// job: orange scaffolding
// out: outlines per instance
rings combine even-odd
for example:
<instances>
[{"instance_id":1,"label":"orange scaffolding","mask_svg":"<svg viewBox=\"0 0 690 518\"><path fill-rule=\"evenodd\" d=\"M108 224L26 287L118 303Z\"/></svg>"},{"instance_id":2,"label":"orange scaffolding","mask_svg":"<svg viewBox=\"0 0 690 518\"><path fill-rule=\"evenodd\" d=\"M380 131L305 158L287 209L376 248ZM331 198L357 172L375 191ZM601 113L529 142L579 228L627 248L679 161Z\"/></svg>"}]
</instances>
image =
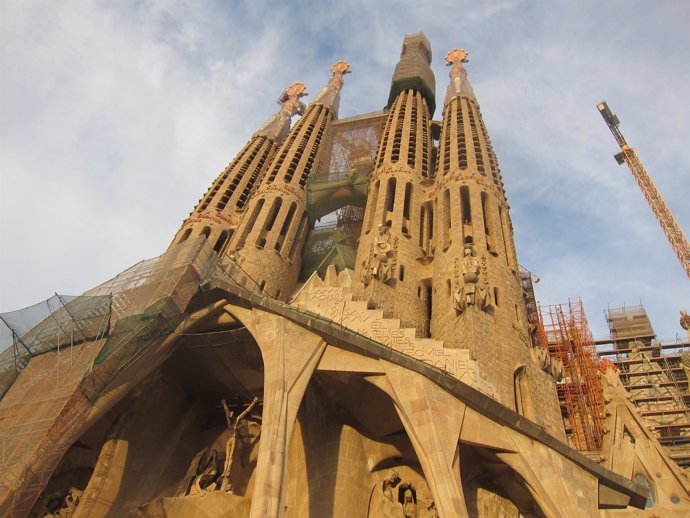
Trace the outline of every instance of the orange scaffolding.
<instances>
[{"instance_id":1,"label":"orange scaffolding","mask_svg":"<svg viewBox=\"0 0 690 518\"><path fill-rule=\"evenodd\" d=\"M550 354L562 360L564 368L564 379L557 384L558 394L562 412L567 424L566 429L572 447L580 451L589 451L601 449L603 430L603 397L601 384L598 375L596 349L585 314L582 302L579 298L569 300L567 305L539 306L539 332L542 343L547 344Z\"/></svg>"}]
</instances>

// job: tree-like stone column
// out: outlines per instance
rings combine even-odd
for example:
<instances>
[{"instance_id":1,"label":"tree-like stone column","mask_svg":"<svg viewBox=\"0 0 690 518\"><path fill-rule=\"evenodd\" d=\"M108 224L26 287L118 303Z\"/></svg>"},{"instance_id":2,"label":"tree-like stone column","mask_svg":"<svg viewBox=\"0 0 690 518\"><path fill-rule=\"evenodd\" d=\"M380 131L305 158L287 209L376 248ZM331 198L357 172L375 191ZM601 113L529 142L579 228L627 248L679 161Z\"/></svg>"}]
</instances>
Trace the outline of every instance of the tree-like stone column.
<instances>
[{"instance_id":1,"label":"tree-like stone column","mask_svg":"<svg viewBox=\"0 0 690 518\"><path fill-rule=\"evenodd\" d=\"M247 328L257 342L264 360L264 385L262 425L250 518L280 518L283 514L283 506L288 447L296 417L308 383L326 347L325 341L320 337L283 318L256 309L251 310L228 305L226 310L240 320Z\"/></svg>"},{"instance_id":2,"label":"tree-like stone column","mask_svg":"<svg viewBox=\"0 0 690 518\"><path fill-rule=\"evenodd\" d=\"M458 444L466 406L424 376L387 362L381 360L387 376L374 382L392 397L397 412L406 430L417 455L434 500L440 518L469 518L461 484L458 454Z\"/></svg>"}]
</instances>

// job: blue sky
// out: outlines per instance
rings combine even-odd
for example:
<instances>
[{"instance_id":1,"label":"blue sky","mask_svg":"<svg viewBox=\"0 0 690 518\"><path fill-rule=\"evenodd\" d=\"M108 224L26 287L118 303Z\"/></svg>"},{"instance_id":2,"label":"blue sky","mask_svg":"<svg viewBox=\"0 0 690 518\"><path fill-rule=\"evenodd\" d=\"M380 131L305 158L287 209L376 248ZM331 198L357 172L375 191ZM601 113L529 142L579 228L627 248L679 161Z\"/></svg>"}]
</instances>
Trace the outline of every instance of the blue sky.
<instances>
[{"instance_id":1,"label":"blue sky","mask_svg":"<svg viewBox=\"0 0 690 518\"><path fill-rule=\"evenodd\" d=\"M688 64L690 3L684 0L638 1L516 1L366 2L361 1L267 2L120 1L116 2L1 0L0 5L0 220L3 242L0 252L0 311L18 309L58 293L79 294L142 259L160 255L202 193L257 128L277 108L275 101L285 87L298 79L306 83L313 97L329 78L329 65L342 58L352 63L341 100L340 117L377 110L384 105L404 34L423 30L432 44L439 104L448 81L443 55L457 45L470 50L469 75L498 155L511 208L520 262L542 279L536 287L540 302L551 305L581 295L595 336L607 334L602 309L644 303L659 337L671 339L679 332L678 309L690 306L690 285L629 171L612 159L618 148L594 105L604 98L621 119L623 132L639 154L686 233L690 230L690 68Z\"/></svg>"}]
</instances>

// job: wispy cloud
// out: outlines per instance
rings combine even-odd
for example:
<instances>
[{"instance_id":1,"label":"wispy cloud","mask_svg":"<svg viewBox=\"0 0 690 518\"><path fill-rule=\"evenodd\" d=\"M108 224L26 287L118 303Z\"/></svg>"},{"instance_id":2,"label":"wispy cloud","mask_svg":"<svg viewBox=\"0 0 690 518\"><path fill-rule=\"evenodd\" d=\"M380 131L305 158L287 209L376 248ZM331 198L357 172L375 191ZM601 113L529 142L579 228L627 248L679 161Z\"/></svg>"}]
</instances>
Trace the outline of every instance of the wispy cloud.
<instances>
[{"instance_id":1,"label":"wispy cloud","mask_svg":"<svg viewBox=\"0 0 690 518\"><path fill-rule=\"evenodd\" d=\"M448 49L461 45L471 51L468 69L501 164L510 202L521 262L542 278L536 293L545 304L582 295L596 333L604 332L603 307L644 302L661 336L676 334L678 308L690 305L690 286L629 172L612 161L616 146L594 105L604 97L621 118L623 131L638 151L685 230L690 229L690 155L687 144L690 133L690 72L686 64L688 5L681 0L654 5L641 0L602 2L503 1L377 2L372 5L361 0L333 2L200 2L184 1L60 2L7 0L0 8L1 67L0 192L3 244L0 256L0 310L17 309L57 292L80 293L142 258L161 254L184 217L217 174L276 106L274 101L285 86L297 80L305 81L313 97L329 77L328 68L335 59L350 59L354 73L347 78L341 105L341 117L382 108L404 34L423 30L433 45L438 100L443 99L448 71L441 58Z\"/></svg>"}]
</instances>

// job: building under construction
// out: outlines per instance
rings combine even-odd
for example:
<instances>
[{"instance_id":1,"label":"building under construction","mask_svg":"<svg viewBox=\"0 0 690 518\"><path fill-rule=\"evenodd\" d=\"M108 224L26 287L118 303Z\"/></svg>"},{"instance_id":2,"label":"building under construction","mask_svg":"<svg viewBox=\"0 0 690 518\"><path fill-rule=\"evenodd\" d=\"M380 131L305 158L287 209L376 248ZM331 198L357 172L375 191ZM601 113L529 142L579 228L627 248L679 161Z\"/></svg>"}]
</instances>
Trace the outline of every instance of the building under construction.
<instances>
[{"instance_id":1,"label":"building under construction","mask_svg":"<svg viewBox=\"0 0 690 518\"><path fill-rule=\"evenodd\" d=\"M610 363L599 362L580 300L539 309L529 273L519 267L502 174L465 67L467 51L455 48L445 55L451 71L444 98L437 103L431 46L422 32L405 37L383 110L341 120L338 111L349 65L344 60L334 64L324 88L305 106L306 85L294 82L279 98L280 106L208 188L160 258L143 261L79 297L57 296L28 310L0 315L9 331L7 347L0 356L0 513L7 517L268 518L479 517L688 516L690 491L687 478L662 444L681 447L688 419L670 411L685 400L661 389L684 380L671 355L662 367L651 335L627 337L617 320ZM657 406L644 406L644 389ZM684 462L680 449L670 450L677 462Z\"/></svg>"}]
</instances>

